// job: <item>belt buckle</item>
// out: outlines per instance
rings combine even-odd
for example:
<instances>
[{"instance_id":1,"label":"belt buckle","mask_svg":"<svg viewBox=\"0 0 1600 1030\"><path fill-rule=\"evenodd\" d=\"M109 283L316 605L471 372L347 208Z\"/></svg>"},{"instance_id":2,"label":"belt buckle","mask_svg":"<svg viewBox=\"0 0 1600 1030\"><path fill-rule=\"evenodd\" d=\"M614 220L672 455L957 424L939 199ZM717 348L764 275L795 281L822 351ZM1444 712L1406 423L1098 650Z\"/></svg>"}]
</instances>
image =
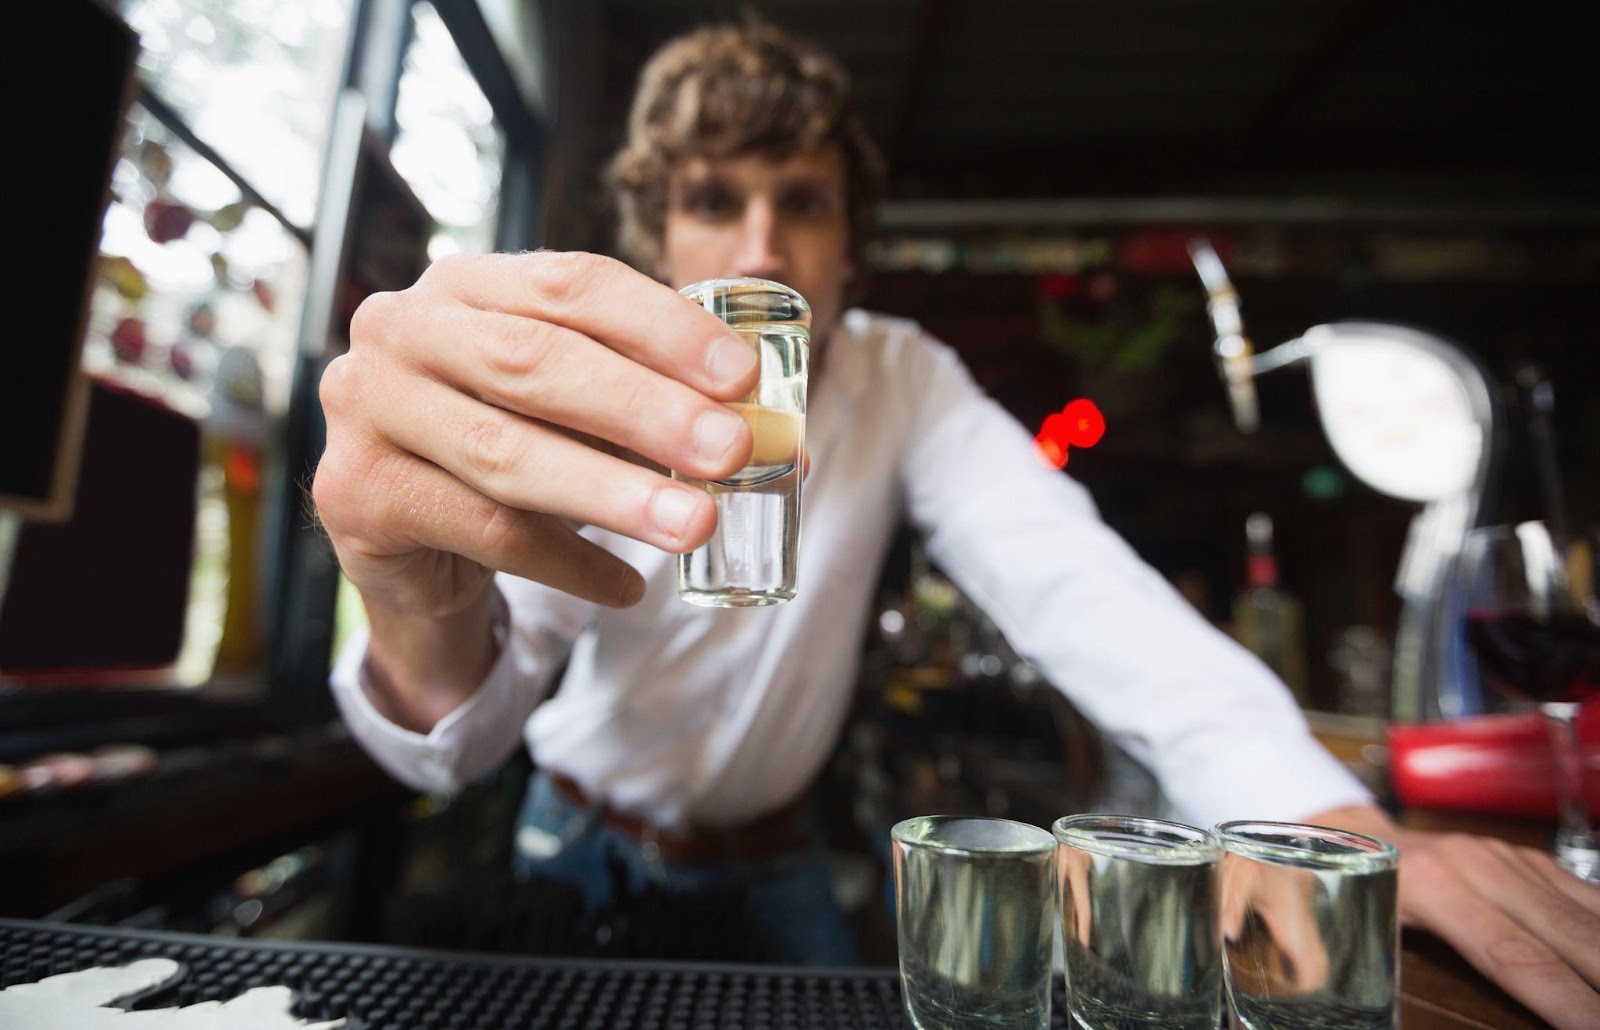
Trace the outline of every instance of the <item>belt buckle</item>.
<instances>
[{"instance_id":1,"label":"belt buckle","mask_svg":"<svg viewBox=\"0 0 1600 1030\"><path fill-rule=\"evenodd\" d=\"M640 853L645 862L654 870L658 872L664 872L659 841L660 830L655 824L646 822L643 828L640 845Z\"/></svg>"}]
</instances>

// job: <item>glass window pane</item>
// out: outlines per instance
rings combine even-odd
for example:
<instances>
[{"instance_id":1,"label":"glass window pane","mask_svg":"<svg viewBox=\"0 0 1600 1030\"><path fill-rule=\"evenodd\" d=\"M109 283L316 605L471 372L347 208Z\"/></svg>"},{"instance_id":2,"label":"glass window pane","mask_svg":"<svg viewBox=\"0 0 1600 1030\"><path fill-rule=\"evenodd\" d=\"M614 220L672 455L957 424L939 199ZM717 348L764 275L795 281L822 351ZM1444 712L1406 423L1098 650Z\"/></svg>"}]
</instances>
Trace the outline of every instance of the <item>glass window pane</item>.
<instances>
[{"instance_id":1,"label":"glass window pane","mask_svg":"<svg viewBox=\"0 0 1600 1030\"><path fill-rule=\"evenodd\" d=\"M210 162L192 151L138 105L133 106L122 157L113 173L112 194L101 237L102 265L83 356L89 371L113 377L140 391L161 395L180 409L204 418L214 408L218 366L223 350L246 349L262 370L262 410L275 418L285 411L294 360L307 256L304 245L273 216L244 200L237 187ZM140 336L115 333L126 317L140 320Z\"/></svg>"},{"instance_id":2,"label":"glass window pane","mask_svg":"<svg viewBox=\"0 0 1600 1030\"><path fill-rule=\"evenodd\" d=\"M140 73L162 99L174 107L193 131L298 226L308 226L313 219L326 136L345 57L353 0L120 0L120 11L141 37Z\"/></svg>"},{"instance_id":3,"label":"glass window pane","mask_svg":"<svg viewBox=\"0 0 1600 1030\"><path fill-rule=\"evenodd\" d=\"M391 154L393 163L438 223L438 231L429 249L433 259L454 252L484 253L494 249L497 206L505 148L504 135L491 107L433 6L425 1L413 5L414 35L405 57L396 108L398 132Z\"/></svg>"},{"instance_id":4,"label":"glass window pane","mask_svg":"<svg viewBox=\"0 0 1600 1030\"><path fill-rule=\"evenodd\" d=\"M200 447L195 536L182 647L172 667L128 673L128 680L197 686L211 678L258 673L264 640L261 620L267 569L262 552L264 480L282 455L282 418L287 408L307 267L306 248L277 219L243 200L236 185L137 105L133 108L103 228L100 266L91 304L82 360L92 376L199 424ZM162 498L139 498L139 503L162 504Z\"/></svg>"}]
</instances>

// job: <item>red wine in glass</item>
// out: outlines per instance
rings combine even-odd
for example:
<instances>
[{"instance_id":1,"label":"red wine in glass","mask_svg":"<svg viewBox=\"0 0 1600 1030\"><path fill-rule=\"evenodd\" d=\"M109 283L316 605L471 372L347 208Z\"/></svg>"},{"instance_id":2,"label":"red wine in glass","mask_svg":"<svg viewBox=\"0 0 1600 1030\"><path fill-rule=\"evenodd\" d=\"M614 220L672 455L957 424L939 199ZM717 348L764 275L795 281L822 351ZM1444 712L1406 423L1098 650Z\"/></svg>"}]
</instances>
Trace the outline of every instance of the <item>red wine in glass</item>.
<instances>
[{"instance_id":1,"label":"red wine in glass","mask_svg":"<svg viewBox=\"0 0 1600 1030\"><path fill-rule=\"evenodd\" d=\"M1516 699L1531 701L1581 701L1600 693L1600 626L1580 612L1568 611L1540 614L1530 609L1477 609L1467 613L1467 637L1492 685L1503 694Z\"/></svg>"},{"instance_id":2,"label":"red wine in glass","mask_svg":"<svg viewBox=\"0 0 1600 1030\"><path fill-rule=\"evenodd\" d=\"M1509 525L1479 527L1468 532L1458 567L1467 605L1466 635L1488 684L1508 697L1536 702L1546 718L1555 762L1560 819L1552 849L1556 862L1580 878L1600 886L1600 842L1587 817L1582 749L1576 732L1581 701L1600 692L1600 606L1596 600L1595 551L1591 540L1562 541L1542 522L1532 521Z\"/></svg>"}]
</instances>

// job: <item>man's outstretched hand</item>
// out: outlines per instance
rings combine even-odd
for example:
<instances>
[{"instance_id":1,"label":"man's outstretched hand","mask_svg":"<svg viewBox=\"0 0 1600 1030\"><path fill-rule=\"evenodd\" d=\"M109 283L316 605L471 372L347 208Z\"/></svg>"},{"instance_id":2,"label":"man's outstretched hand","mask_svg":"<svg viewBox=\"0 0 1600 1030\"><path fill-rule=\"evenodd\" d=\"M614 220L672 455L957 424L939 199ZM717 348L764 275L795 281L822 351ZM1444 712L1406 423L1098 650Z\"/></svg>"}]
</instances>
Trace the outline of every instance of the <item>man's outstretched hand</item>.
<instances>
[{"instance_id":1,"label":"man's outstretched hand","mask_svg":"<svg viewBox=\"0 0 1600 1030\"><path fill-rule=\"evenodd\" d=\"M1389 841L1399 849L1399 912L1402 924L1423 929L1445 940L1479 971L1560 1030L1600 1030L1600 887L1588 885L1556 865L1548 853L1487 837L1404 829L1376 807L1357 806L1329 811L1307 818L1306 822L1349 830Z\"/></svg>"}]
</instances>

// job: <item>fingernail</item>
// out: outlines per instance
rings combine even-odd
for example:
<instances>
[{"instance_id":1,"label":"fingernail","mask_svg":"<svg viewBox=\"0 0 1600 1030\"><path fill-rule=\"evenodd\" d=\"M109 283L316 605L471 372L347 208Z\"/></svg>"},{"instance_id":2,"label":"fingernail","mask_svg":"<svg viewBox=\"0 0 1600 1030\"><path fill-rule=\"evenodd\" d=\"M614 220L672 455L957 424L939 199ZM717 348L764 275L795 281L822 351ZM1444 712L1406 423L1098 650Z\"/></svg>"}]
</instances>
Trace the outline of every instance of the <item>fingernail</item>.
<instances>
[{"instance_id":1,"label":"fingernail","mask_svg":"<svg viewBox=\"0 0 1600 1030\"><path fill-rule=\"evenodd\" d=\"M725 456L738 437L744 425L744 419L728 409L717 409L702 414L696 422L693 433L693 443L698 453L705 459L714 461Z\"/></svg>"},{"instance_id":2,"label":"fingernail","mask_svg":"<svg viewBox=\"0 0 1600 1030\"><path fill-rule=\"evenodd\" d=\"M756 364L757 356L754 350L748 343L736 337L725 337L715 342L706 363L711 379L719 383L731 383L745 376Z\"/></svg>"},{"instance_id":3,"label":"fingernail","mask_svg":"<svg viewBox=\"0 0 1600 1030\"><path fill-rule=\"evenodd\" d=\"M698 497L688 489L679 487L668 487L658 490L651 503L652 517L661 531L676 539L683 536L698 505Z\"/></svg>"}]
</instances>

